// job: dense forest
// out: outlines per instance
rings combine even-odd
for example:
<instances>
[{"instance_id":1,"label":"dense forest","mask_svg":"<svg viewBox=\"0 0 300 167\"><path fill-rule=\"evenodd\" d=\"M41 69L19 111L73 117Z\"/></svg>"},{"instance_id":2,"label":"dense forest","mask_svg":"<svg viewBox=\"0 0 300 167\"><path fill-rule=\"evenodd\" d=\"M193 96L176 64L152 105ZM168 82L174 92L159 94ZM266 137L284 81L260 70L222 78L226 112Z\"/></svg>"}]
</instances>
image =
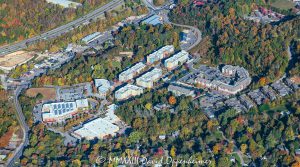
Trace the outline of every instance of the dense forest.
<instances>
[{"instance_id":1,"label":"dense forest","mask_svg":"<svg viewBox=\"0 0 300 167\"><path fill-rule=\"evenodd\" d=\"M114 32L115 39L114 46L101 53L98 53L94 55L88 55L86 56L78 55L72 62L65 65L61 68L55 71L51 71L35 80L35 86L50 85L68 85L85 82L90 82L94 78L106 78L112 80L124 69L132 64L137 62L144 58L144 56L161 47L168 44L172 44L177 47L179 42L179 30L174 28L170 25L152 26L146 26L138 27L131 25L122 28L118 31ZM132 51L135 55L132 57L123 56L118 53L122 51Z\"/></svg>"},{"instance_id":2,"label":"dense forest","mask_svg":"<svg viewBox=\"0 0 300 167\"><path fill-rule=\"evenodd\" d=\"M250 21L244 20L242 16L250 12L259 6L252 1L230 1L219 1L218 3L212 4L208 3L202 7L197 7L193 5L179 5L170 15L170 16L174 22L196 26L201 30L206 38L204 38L198 52L202 53L203 59L213 64L225 63L228 64L241 65L247 68L255 78L267 77L268 81L270 82L282 76L288 64L288 51L287 49L293 39L299 38L300 21L300 17L292 18L287 21L271 24L263 24Z\"/></svg>"},{"instance_id":3,"label":"dense forest","mask_svg":"<svg viewBox=\"0 0 300 167\"><path fill-rule=\"evenodd\" d=\"M297 40L293 42L291 46L291 51L293 56L292 56L289 66L287 70L291 76L298 75L296 76L300 77L299 70L300 72L300 55L299 57L300 53L300 40Z\"/></svg>"},{"instance_id":4,"label":"dense forest","mask_svg":"<svg viewBox=\"0 0 300 167\"><path fill-rule=\"evenodd\" d=\"M0 147L4 147L6 146L8 141L11 137L13 133L17 130L18 126L18 123L17 118L15 114L15 110L13 104L9 99L9 95L5 90L1 89L0 90L0 132L0 138L1 142L0 143Z\"/></svg>"},{"instance_id":5,"label":"dense forest","mask_svg":"<svg viewBox=\"0 0 300 167\"><path fill-rule=\"evenodd\" d=\"M243 153L250 153L252 158L256 164L260 164L263 166L271 166L276 164L280 166L289 166L300 160L295 156L295 151L300 147L299 142L300 142L299 133L299 126L298 122L300 118L300 114L299 91L295 94L271 103L264 104L257 109L252 110L247 113L240 114L236 114L233 112L225 112L219 115L218 118L227 138L235 141L235 142L240 148ZM267 161L262 161L263 156L267 158Z\"/></svg>"},{"instance_id":6,"label":"dense forest","mask_svg":"<svg viewBox=\"0 0 300 167\"><path fill-rule=\"evenodd\" d=\"M64 23L71 21L76 18L90 11L91 10L108 2L110 0L79 0L83 5L83 7L77 9L69 8L65 9L57 5L52 4L45 1L47 0L0 0L0 45L8 44L9 43L22 40L33 36L54 28Z\"/></svg>"},{"instance_id":7,"label":"dense forest","mask_svg":"<svg viewBox=\"0 0 300 167\"><path fill-rule=\"evenodd\" d=\"M294 95L269 103L245 113L239 113L232 109L229 109L219 114L216 119L208 120L203 114L199 108L199 102L186 98L176 98L172 101L173 95L163 91L159 91L154 93L148 92L140 98L127 103L118 109L118 113L125 122L132 126L135 131L141 135L139 142L148 149L159 145L156 139L159 135L166 134L171 134L176 130L180 131L180 135L170 143L166 142L166 148L170 148L175 147L177 156L198 156L200 151L203 158L210 158L205 154L207 146L212 149L215 156L212 159L216 160L217 166L227 166L234 165L227 161L229 155L236 151L233 144L239 147L243 155L249 154L250 158L245 158L263 166L271 166L276 164L280 166L288 166L299 161L295 156L295 150L300 147L299 143L300 141L298 129L299 129L300 110L299 95L299 91ZM166 110L157 112L146 107L151 100L151 106L161 103L170 105L175 111ZM290 152L281 151L281 146L288 148ZM261 157L265 157L268 159L261 162Z\"/></svg>"},{"instance_id":8,"label":"dense forest","mask_svg":"<svg viewBox=\"0 0 300 167\"><path fill-rule=\"evenodd\" d=\"M117 23L125 19L130 16L135 16L142 15L146 13L147 13L147 8L143 6L140 5L140 2L136 2L136 0L125 0L125 4L124 8L107 12L105 14L103 18L99 19L96 21L86 25L83 25L65 34L54 39L52 39L41 41L33 45L30 45L28 49L30 50L41 51L49 50L51 52L56 52L61 50L64 48L66 48L69 43L77 43L81 44L81 39L86 36L95 32L102 32L106 30Z\"/></svg>"}]
</instances>

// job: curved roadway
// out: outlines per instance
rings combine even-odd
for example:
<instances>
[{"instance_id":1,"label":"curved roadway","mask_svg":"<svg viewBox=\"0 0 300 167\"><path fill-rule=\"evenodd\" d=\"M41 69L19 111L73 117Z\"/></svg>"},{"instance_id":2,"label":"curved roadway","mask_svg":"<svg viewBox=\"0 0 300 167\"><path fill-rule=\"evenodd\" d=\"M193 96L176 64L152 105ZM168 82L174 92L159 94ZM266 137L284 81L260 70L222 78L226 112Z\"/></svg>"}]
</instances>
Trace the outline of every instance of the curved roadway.
<instances>
[{"instance_id":1,"label":"curved roadway","mask_svg":"<svg viewBox=\"0 0 300 167\"><path fill-rule=\"evenodd\" d=\"M74 29L74 28L78 27L83 24L89 23L91 20L95 20L106 12L111 10L119 6L125 2L122 0L112 0L112 1L95 10L91 12L86 15L79 18L66 24L56 28L37 36L9 45L3 46L0 47L0 56L4 56L5 55L19 50L24 49L29 45L37 42L41 40L45 40L54 38L59 36Z\"/></svg>"},{"instance_id":2,"label":"curved roadway","mask_svg":"<svg viewBox=\"0 0 300 167\"><path fill-rule=\"evenodd\" d=\"M197 37L197 41L187 49L187 51L191 50L193 48L198 45L201 41L202 39L202 35L201 31L197 28L192 26L180 24L175 23L171 22L169 22L173 25L178 26L191 29L193 32Z\"/></svg>"},{"instance_id":3,"label":"curved roadway","mask_svg":"<svg viewBox=\"0 0 300 167\"><path fill-rule=\"evenodd\" d=\"M12 158L8 160L7 165L8 166L10 167L15 165L15 161L16 163L20 158L22 154L24 147L28 145L29 143L28 135L29 129L28 125L26 123L25 118L22 112L22 109L18 100L19 96L22 91L22 90L28 88L25 86L18 86L14 93L14 101L17 113L17 117L18 119L23 132L23 138L22 142L18 147L14 153Z\"/></svg>"},{"instance_id":4,"label":"curved roadway","mask_svg":"<svg viewBox=\"0 0 300 167\"><path fill-rule=\"evenodd\" d=\"M169 18L165 18L165 20L166 22L176 26L187 28L191 29L193 32L197 37L197 41L186 50L188 51L190 50L200 43L202 39L202 35L201 31L197 28L189 25L185 25L171 22L167 19ZM147 0L142 0L143 3L147 6L149 10L154 12L155 13L159 13L159 11L164 9L167 8L168 8L168 4L167 4L163 6L158 7L154 5L150 2Z\"/></svg>"}]
</instances>

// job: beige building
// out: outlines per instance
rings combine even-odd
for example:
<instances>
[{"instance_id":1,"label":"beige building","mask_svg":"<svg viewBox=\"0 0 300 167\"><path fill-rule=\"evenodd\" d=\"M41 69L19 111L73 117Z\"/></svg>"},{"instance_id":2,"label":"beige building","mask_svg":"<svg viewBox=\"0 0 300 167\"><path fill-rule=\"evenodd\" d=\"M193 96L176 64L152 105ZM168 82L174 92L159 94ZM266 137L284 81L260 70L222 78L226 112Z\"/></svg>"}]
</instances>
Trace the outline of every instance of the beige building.
<instances>
[{"instance_id":1,"label":"beige building","mask_svg":"<svg viewBox=\"0 0 300 167\"><path fill-rule=\"evenodd\" d=\"M189 53L183 50L181 51L180 52L165 60L164 64L166 68L170 69L174 69L175 68L181 64L182 64L188 61L189 57Z\"/></svg>"},{"instance_id":2,"label":"beige building","mask_svg":"<svg viewBox=\"0 0 300 167\"><path fill-rule=\"evenodd\" d=\"M137 85L141 86L145 88L152 88L154 86L154 82L156 82L162 75L162 70L157 68L154 68L154 69L150 71L138 78L136 80Z\"/></svg>"},{"instance_id":3,"label":"beige building","mask_svg":"<svg viewBox=\"0 0 300 167\"><path fill-rule=\"evenodd\" d=\"M121 88L115 92L115 98L118 100L123 100L128 99L128 98L133 96L137 96L143 93L143 88L141 88L141 87L129 84L127 84L127 85Z\"/></svg>"},{"instance_id":4,"label":"beige building","mask_svg":"<svg viewBox=\"0 0 300 167\"><path fill-rule=\"evenodd\" d=\"M174 46L172 45L167 45L163 47L147 56L147 64L151 64L155 62L159 61L166 57L170 55L174 52Z\"/></svg>"},{"instance_id":5,"label":"beige building","mask_svg":"<svg viewBox=\"0 0 300 167\"><path fill-rule=\"evenodd\" d=\"M138 63L126 70L119 74L119 81L123 82L133 79L134 77L135 76L142 72L145 69L146 65L141 62Z\"/></svg>"}]
</instances>

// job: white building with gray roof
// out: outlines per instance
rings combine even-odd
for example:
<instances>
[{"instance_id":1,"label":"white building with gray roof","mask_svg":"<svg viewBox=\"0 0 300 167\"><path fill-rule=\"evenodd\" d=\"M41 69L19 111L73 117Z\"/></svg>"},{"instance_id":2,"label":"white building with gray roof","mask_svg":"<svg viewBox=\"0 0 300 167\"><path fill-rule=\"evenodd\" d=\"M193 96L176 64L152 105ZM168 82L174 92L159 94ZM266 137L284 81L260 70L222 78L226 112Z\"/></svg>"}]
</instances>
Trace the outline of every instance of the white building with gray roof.
<instances>
[{"instance_id":1,"label":"white building with gray roof","mask_svg":"<svg viewBox=\"0 0 300 167\"><path fill-rule=\"evenodd\" d=\"M173 92L175 96L179 96L183 95L188 96L195 97L195 91L190 89L189 89L179 86L171 84L171 85L168 86L168 91L172 92L172 94Z\"/></svg>"},{"instance_id":2,"label":"white building with gray roof","mask_svg":"<svg viewBox=\"0 0 300 167\"><path fill-rule=\"evenodd\" d=\"M120 120L114 113L114 112L118 105L112 104L107 107L106 113L104 118L98 118L89 122L85 124L84 124L82 128L76 130L72 133L75 137L80 139L85 138L89 140L91 140L95 138L99 138L102 139L109 135L114 136L115 136L117 131L119 131L119 127L114 124L120 121Z\"/></svg>"},{"instance_id":3,"label":"white building with gray roof","mask_svg":"<svg viewBox=\"0 0 300 167\"><path fill-rule=\"evenodd\" d=\"M115 92L115 98L118 100L123 100L128 99L128 98L133 96L137 96L143 93L143 88L135 85L128 84L124 86L119 89Z\"/></svg>"},{"instance_id":4,"label":"white building with gray roof","mask_svg":"<svg viewBox=\"0 0 300 167\"><path fill-rule=\"evenodd\" d=\"M227 94L235 94L241 91L247 87L251 82L251 78L247 70L242 67L237 66L225 65L222 69L221 71L216 68L210 67L204 65L199 67L199 74L197 78L195 79L195 83L203 87L214 89Z\"/></svg>"},{"instance_id":5,"label":"white building with gray roof","mask_svg":"<svg viewBox=\"0 0 300 167\"><path fill-rule=\"evenodd\" d=\"M150 71L146 73L140 77L136 79L136 81L137 85L141 86L145 88L152 88L154 86L154 82L155 82L160 79L160 78L162 75L162 70L158 68L155 68Z\"/></svg>"},{"instance_id":6,"label":"white building with gray roof","mask_svg":"<svg viewBox=\"0 0 300 167\"><path fill-rule=\"evenodd\" d=\"M175 54L169 58L165 60L164 64L166 68L171 69L173 69L179 66L179 65L184 63L188 61L189 57L189 53L183 50Z\"/></svg>"},{"instance_id":7,"label":"white building with gray roof","mask_svg":"<svg viewBox=\"0 0 300 167\"><path fill-rule=\"evenodd\" d=\"M123 82L133 79L134 77L135 76L142 72L146 67L146 65L141 62L138 63L127 69L121 73L119 75L119 81Z\"/></svg>"},{"instance_id":8,"label":"white building with gray roof","mask_svg":"<svg viewBox=\"0 0 300 167\"><path fill-rule=\"evenodd\" d=\"M71 102L60 102L44 104L42 108L42 116L43 122L61 122L68 118L72 118L72 116L77 114L78 111L88 109L89 106L88 101L87 99L82 99Z\"/></svg>"},{"instance_id":9,"label":"white building with gray roof","mask_svg":"<svg viewBox=\"0 0 300 167\"><path fill-rule=\"evenodd\" d=\"M174 46L172 45L167 45L163 47L156 51L152 53L147 56L147 64L151 64L153 63L161 60L174 52Z\"/></svg>"}]
</instances>

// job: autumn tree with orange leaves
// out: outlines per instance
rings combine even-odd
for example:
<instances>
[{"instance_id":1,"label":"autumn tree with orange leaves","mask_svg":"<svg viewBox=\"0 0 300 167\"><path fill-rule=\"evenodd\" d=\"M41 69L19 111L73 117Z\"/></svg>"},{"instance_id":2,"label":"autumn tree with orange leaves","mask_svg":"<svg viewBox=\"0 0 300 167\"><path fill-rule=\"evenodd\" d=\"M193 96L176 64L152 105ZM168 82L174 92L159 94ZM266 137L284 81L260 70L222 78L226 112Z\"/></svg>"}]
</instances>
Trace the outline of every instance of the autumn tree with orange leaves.
<instances>
[{"instance_id":1,"label":"autumn tree with orange leaves","mask_svg":"<svg viewBox=\"0 0 300 167\"><path fill-rule=\"evenodd\" d=\"M175 97L174 96L170 96L168 100L169 102L169 104L173 105L177 103L175 102L177 102Z\"/></svg>"}]
</instances>

